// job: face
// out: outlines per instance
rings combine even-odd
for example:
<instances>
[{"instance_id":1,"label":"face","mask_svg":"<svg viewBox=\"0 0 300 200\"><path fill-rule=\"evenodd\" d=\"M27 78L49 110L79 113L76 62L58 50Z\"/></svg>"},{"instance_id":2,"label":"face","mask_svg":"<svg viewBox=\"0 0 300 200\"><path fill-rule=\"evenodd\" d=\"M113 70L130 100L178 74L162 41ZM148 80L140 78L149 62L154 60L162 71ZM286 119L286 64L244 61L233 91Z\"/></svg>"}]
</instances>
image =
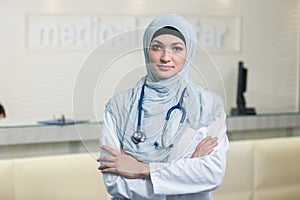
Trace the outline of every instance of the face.
<instances>
[{"instance_id":1,"label":"face","mask_svg":"<svg viewBox=\"0 0 300 200\"><path fill-rule=\"evenodd\" d=\"M150 44L149 53L149 60L151 69L153 73L161 79L166 79L172 77L177 74L181 71L184 65L186 57L186 47L183 41L179 38L173 35L169 34L163 34L165 35L160 35L154 38Z\"/></svg>"}]
</instances>

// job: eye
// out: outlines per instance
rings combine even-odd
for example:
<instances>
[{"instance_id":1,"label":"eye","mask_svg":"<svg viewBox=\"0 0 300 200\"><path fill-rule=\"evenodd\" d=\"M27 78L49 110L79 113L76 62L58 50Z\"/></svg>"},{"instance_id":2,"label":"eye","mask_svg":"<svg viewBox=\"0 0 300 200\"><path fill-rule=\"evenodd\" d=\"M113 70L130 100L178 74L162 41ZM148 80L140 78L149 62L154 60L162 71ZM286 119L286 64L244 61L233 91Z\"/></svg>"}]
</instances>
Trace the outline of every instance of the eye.
<instances>
[{"instance_id":1,"label":"eye","mask_svg":"<svg viewBox=\"0 0 300 200\"><path fill-rule=\"evenodd\" d=\"M173 46L173 52L175 53L179 53L184 50L183 49L183 48L175 46L174 48Z\"/></svg>"},{"instance_id":2,"label":"eye","mask_svg":"<svg viewBox=\"0 0 300 200\"><path fill-rule=\"evenodd\" d=\"M155 51L159 51L162 50L162 46L158 44L153 44L153 46L152 44L150 48Z\"/></svg>"}]
</instances>

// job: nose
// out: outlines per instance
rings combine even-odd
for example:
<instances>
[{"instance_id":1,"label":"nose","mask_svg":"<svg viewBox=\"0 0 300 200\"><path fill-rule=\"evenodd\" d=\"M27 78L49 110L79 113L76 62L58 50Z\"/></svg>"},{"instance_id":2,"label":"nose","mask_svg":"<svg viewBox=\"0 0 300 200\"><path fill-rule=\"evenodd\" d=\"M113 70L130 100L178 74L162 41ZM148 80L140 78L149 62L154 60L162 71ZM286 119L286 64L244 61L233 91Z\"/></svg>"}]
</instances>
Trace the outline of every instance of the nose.
<instances>
[{"instance_id":1,"label":"nose","mask_svg":"<svg viewBox=\"0 0 300 200\"><path fill-rule=\"evenodd\" d=\"M162 54L160 59L162 61L160 62L167 63L171 61L171 52L165 49L165 50L162 51Z\"/></svg>"}]
</instances>

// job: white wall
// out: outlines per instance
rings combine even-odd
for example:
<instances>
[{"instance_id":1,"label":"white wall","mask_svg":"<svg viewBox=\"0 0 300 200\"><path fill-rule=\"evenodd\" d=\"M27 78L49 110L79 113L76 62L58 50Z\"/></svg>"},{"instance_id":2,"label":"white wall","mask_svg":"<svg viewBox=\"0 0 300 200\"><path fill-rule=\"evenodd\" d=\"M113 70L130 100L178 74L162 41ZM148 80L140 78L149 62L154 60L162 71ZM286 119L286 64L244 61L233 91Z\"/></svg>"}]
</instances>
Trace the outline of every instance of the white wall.
<instances>
[{"instance_id":1,"label":"white wall","mask_svg":"<svg viewBox=\"0 0 300 200\"><path fill-rule=\"evenodd\" d=\"M64 113L68 116L72 115L72 109L73 91L77 76L81 69L81 65L95 45L84 47L62 47L44 48L34 47L28 32L36 16L46 16L48 21L57 16L56 20L68 20L68 17L81 19L88 16L101 16L115 17L121 21L123 17L133 16L138 19L149 19L159 14L173 12L183 15L188 18L201 20L201 17L216 18L236 17L240 19L240 38L233 38L238 47L234 50L216 51L212 49L209 53L217 66L225 85L226 99L226 108L228 112L235 104L237 73L237 65L239 60L245 61L245 67L249 68L248 89L246 96L248 106L255 107L259 113L282 112L292 112L299 111L299 0L254 0L250 1L244 0L189 0L185 1L175 0L158 1L124 0L120 1L114 0L107 1L97 0L47 0L39 1L31 0L23 1L19 0L0 1L0 21L1 27L0 44L0 102L4 104L9 118L31 118L36 119L49 118L56 114ZM124 82L129 81L131 85L143 70L139 68L128 75L119 86ZM124 66L136 65L142 62L143 58L131 59L124 60ZM113 88L106 87L94 96L110 96ZM111 74L110 81L119 81L115 74ZM99 102L99 114L102 112L104 104Z\"/></svg>"}]
</instances>

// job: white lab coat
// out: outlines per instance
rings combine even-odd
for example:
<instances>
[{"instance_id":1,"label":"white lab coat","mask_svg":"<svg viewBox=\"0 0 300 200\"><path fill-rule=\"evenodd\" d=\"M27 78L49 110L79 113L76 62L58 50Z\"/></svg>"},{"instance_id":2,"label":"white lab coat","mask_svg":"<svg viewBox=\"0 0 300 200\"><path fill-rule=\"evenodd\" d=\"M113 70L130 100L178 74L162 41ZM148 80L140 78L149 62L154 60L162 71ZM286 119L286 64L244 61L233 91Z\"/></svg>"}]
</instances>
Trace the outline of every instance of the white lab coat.
<instances>
[{"instance_id":1,"label":"white lab coat","mask_svg":"<svg viewBox=\"0 0 300 200\"><path fill-rule=\"evenodd\" d=\"M185 140L179 141L183 144L177 145L176 152L169 157L173 160L167 163L155 162L149 163L151 179L130 179L120 176L112 174L104 174L104 180L108 193L116 199L125 199L142 200L146 199L157 200L192 200L194 199L209 200L213 199L211 192L221 185L225 173L227 154L229 147L229 143L226 133L226 129L225 117L219 135L218 145L210 155L198 158L190 158L196 147L199 142L202 139L207 136L207 132L208 127L204 127L198 130L197 134L189 132L188 135L184 135ZM110 113L106 111L104 114L103 122L100 137L100 143L110 146L115 149L120 149L120 142L118 139L116 132L116 123ZM104 155L108 153L102 150L101 154Z\"/></svg>"}]
</instances>

